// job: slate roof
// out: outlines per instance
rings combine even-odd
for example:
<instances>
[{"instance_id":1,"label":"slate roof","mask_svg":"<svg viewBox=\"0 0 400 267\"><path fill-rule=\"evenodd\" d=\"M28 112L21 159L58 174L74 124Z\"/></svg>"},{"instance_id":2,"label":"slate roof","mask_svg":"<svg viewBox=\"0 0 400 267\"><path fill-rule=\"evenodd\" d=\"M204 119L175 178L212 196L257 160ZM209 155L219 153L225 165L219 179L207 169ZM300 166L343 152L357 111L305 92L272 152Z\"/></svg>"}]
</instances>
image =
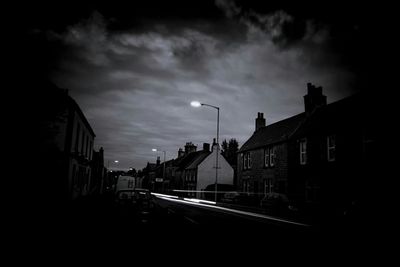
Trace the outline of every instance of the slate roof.
<instances>
[{"instance_id":1,"label":"slate roof","mask_svg":"<svg viewBox=\"0 0 400 267\"><path fill-rule=\"evenodd\" d=\"M207 157L212 153L208 151L199 151L203 153L199 153L193 160L186 168L187 169L193 169L197 168L198 165Z\"/></svg>"},{"instance_id":2,"label":"slate roof","mask_svg":"<svg viewBox=\"0 0 400 267\"><path fill-rule=\"evenodd\" d=\"M327 105L317 108L315 111L308 115L304 112L294 116L261 128L255 132L253 134L243 145L238 152L243 152L276 143L284 140L294 135L298 136L305 135L311 131L319 130L322 131L329 128L333 124L339 124L346 128L346 123L350 126L355 123L358 123L360 117L359 114L366 111L368 107L362 105L361 95L356 94L351 96Z\"/></svg>"},{"instance_id":3,"label":"slate roof","mask_svg":"<svg viewBox=\"0 0 400 267\"><path fill-rule=\"evenodd\" d=\"M319 131L320 132L329 131L329 128L333 128L337 129L338 126L343 129L350 128L356 124L361 122L362 114L364 114L366 107L362 105L361 95L358 94L351 96L327 105L319 108L307 118L301 126L296 132L296 136L304 136L311 132Z\"/></svg>"},{"instance_id":4,"label":"slate roof","mask_svg":"<svg viewBox=\"0 0 400 267\"><path fill-rule=\"evenodd\" d=\"M175 163L178 168L178 170L183 170L193 162L199 155L203 153L203 151L195 151L197 152L193 152L181 157L181 158L176 159L176 163Z\"/></svg>"},{"instance_id":5,"label":"slate roof","mask_svg":"<svg viewBox=\"0 0 400 267\"><path fill-rule=\"evenodd\" d=\"M260 128L256 131L253 134L243 145L238 152L242 152L255 149L261 147L265 146L285 140L293 134L298 128L305 119L306 115L304 112L294 116L272 124Z\"/></svg>"}]
</instances>

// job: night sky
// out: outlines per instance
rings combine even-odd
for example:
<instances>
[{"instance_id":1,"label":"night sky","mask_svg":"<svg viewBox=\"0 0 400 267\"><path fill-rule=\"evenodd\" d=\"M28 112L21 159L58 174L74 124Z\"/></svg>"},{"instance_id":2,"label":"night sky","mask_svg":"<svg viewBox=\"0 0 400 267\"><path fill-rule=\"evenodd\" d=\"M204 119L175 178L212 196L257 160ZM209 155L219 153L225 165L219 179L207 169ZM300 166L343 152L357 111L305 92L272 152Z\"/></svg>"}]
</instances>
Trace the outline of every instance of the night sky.
<instances>
[{"instance_id":1,"label":"night sky","mask_svg":"<svg viewBox=\"0 0 400 267\"><path fill-rule=\"evenodd\" d=\"M26 66L47 77L59 87L69 89L70 94L80 106L96 134L95 149L104 148L106 163L109 159L111 169L144 168L147 162L154 162L159 154L152 152L152 148L167 151L167 159L175 158L179 148L184 146L186 142L193 142L201 149L203 142L211 143L216 134L216 110L205 107L197 108L190 107L190 101L195 100L220 107L220 140L236 138L241 146L253 133L257 112L264 112L267 125L304 111L303 97L306 93L307 81L322 87L329 104L364 89L375 66L368 64L376 59L371 51L377 43L374 12L379 12L375 6L351 6L338 2L303 5L287 5L280 1L218 1L146 1L123 4L112 1L112 4L79 4L71 2L25 6L19 14L24 20L24 30L28 37L26 52L32 64ZM118 166L112 161L119 160Z\"/></svg>"}]
</instances>

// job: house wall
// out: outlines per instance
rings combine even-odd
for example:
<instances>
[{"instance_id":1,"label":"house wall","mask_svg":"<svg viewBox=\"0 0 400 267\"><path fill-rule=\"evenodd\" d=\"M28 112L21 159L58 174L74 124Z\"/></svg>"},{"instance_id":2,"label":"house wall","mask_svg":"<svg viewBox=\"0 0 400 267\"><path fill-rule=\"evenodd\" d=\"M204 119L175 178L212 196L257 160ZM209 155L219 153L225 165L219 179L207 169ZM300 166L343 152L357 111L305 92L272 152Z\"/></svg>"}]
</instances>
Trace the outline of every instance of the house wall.
<instances>
[{"instance_id":1,"label":"house wall","mask_svg":"<svg viewBox=\"0 0 400 267\"><path fill-rule=\"evenodd\" d=\"M197 186L196 190L203 190L209 185L215 184L216 172L215 166L216 162L216 150L212 150L214 151L207 157L198 165L197 178ZM218 184L228 184L233 185L234 172L232 167L230 165L221 154L219 154L218 163L219 168L218 171Z\"/></svg>"},{"instance_id":2,"label":"house wall","mask_svg":"<svg viewBox=\"0 0 400 267\"><path fill-rule=\"evenodd\" d=\"M266 147L256 149L242 153L238 153L238 164L237 168L238 176L238 183L237 187L240 192L246 190L243 185L247 180L248 186L248 192L253 195L261 198L264 194L265 188L264 188L266 179L270 179L272 183L273 189L276 192L287 193L288 163L288 154L287 150L288 146L287 143L274 144L275 150L275 164L271 167L266 167L264 163L265 157L264 155ZM245 153L250 152L251 156L251 167L248 169L244 169L243 162Z\"/></svg>"},{"instance_id":3,"label":"house wall","mask_svg":"<svg viewBox=\"0 0 400 267\"><path fill-rule=\"evenodd\" d=\"M66 137L71 139L70 142L70 151L66 151L66 154L69 155L68 173L68 177L67 177L69 194L72 199L89 194L89 188L91 176L91 168L90 163L93 156L93 151L94 137L81 116L75 109L70 112L73 112L72 121L68 122L72 124L72 131L70 136Z\"/></svg>"}]
</instances>

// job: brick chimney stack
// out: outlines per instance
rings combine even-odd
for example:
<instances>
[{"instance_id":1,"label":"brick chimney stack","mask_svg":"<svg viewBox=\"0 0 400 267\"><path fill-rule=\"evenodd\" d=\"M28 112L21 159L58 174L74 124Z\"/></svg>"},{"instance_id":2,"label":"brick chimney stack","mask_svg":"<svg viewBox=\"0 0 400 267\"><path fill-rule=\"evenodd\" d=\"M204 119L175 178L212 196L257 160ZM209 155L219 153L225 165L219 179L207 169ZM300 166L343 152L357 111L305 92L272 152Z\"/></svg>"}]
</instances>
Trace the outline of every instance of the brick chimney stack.
<instances>
[{"instance_id":1,"label":"brick chimney stack","mask_svg":"<svg viewBox=\"0 0 400 267\"><path fill-rule=\"evenodd\" d=\"M307 83L307 95L304 96L305 111L308 115L309 114L319 107L324 106L327 104L327 98L326 96L322 94L322 88L321 86L317 87L310 83Z\"/></svg>"},{"instance_id":2,"label":"brick chimney stack","mask_svg":"<svg viewBox=\"0 0 400 267\"><path fill-rule=\"evenodd\" d=\"M185 146L185 155L190 154L188 153L196 152L197 147L191 142L187 142Z\"/></svg>"},{"instance_id":3,"label":"brick chimney stack","mask_svg":"<svg viewBox=\"0 0 400 267\"><path fill-rule=\"evenodd\" d=\"M185 155L185 152L181 149L183 148L179 148L178 153L178 158L179 158Z\"/></svg>"},{"instance_id":4,"label":"brick chimney stack","mask_svg":"<svg viewBox=\"0 0 400 267\"><path fill-rule=\"evenodd\" d=\"M203 143L203 151L210 151L210 144L208 143Z\"/></svg>"},{"instance_id":5,"label":"brick chimney stack","mask_svg":"<svg viewBox=\"0 0 400 267\"><path fill-rule=\"evenodd\" d=\"M258 111L258 115L255 121L255 130L256 132L259 128L264 127L265 127L266 123L266 121L264 117L263 118L264 114L259 112Z\"/></svg>"}]
</instances>

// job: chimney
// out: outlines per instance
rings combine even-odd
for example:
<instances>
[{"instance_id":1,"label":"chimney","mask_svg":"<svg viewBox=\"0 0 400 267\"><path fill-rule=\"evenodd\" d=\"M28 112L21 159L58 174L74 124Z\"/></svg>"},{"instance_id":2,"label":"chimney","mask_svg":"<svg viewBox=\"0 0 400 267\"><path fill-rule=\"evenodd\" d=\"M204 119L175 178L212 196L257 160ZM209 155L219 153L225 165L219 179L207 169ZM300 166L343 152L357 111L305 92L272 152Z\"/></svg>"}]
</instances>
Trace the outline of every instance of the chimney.
<instances>
[{"instance_id":1,"label":"chimney","mask_svg":"<svg viewBox=\"0 0 400 267\"><path fill-rule=\"evenodd\" d=\"M181 149L183 148L179 148L178 153L178 158L179 158L185 155L185 152Z\"/></svg>"},{"instance_id":2,"label":"chimney","mask_svg":"<svg viewBox=\"0 0 400 267\"><path fill-rule=\"evenodd\" d=\"M212 151L214 151L214 149L218 149L216 148L220 146L218 145L220 144L216 143L216 139L214 138L213 140Z\"/></svg>"},{"instance_id":3,"label":"chimney","mask_svg":"<svg viewBox=\"0 0 400 267\"><path fill-rule=\"evenodd\" d=\"M322 88L321 86L317 87L310 83L307 83L307 95L304 96L305 111L308 115L309 114L319 107L324 106L327 104L327 100L326 96L322 94Z\"/></svg>"},{"instance_id":4,"label":"chimney","mask_svg":"<svg viewBox=\"0 0 400 267\"><path fill-rule=\"evenodd\" d=\"M158 166L160 165L160 156L157 157L156 166Z\"/></svg>"},{"instance_id":5,"label":"chimney","mask_svg":"<svg viewBox=\"0 0 400 267\"><path fill-rule=\"evenodd\" d=\"M190 154L188 153L196 152L197 147L193 144L191 143L193 142L187 142L185 146L185 155Z\"/></svg>"},{"instance_id":6,"label":"chimney","mask_svg":"<svg viewBox=\"0 0 400 267\"><path fill-rule=\"evenodd\" d=\"M258 112L258 115L255 121L255 130L256 132L259 128L264 127L265 127L266 123L264 116L263 118L263 113Z\"/></svg>"},{"instance_id":7,"label":"chimney","mask_svg":"<svg viewBox=\"0 0 400 267\"><path fill-rule=\"evenodd\" d=\"M203 151L210 151L210 144L208 143L203 143Z\"/></svg>"}]
</instances>

